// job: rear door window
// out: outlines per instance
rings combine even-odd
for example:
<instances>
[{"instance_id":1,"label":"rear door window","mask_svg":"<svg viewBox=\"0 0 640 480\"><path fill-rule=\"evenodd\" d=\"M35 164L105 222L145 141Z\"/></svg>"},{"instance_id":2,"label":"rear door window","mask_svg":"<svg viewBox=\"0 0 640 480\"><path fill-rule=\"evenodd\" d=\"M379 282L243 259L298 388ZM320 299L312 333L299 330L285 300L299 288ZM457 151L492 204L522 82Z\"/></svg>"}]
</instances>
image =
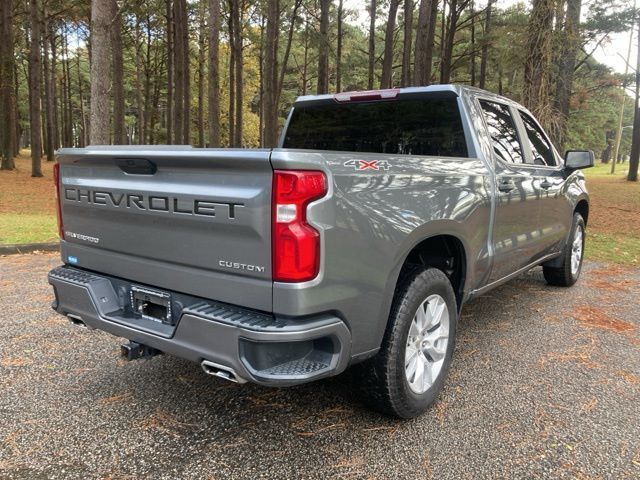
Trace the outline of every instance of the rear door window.
<instances>
[{"instance_id":1,"label":"rear door window","mask_svg":"<svg viewBox=\"0 0 640 480\"><path fill-rule=\"evenodd\" d=\"M515 123L508 106L500 103L481 100L479 101L483 111L494 151L504 162L509 163L521 164L525 163L525 159Z\"/></svg>"},{"instance_id":2,"label":"rear door window","mask_svg":"<svg viewBox=\"0 0 640 480\"><path fill-rule=\"evenodd\" d=\"M423 95L419 97L406 96L393 100L368 102L338 103L334 101L302 104L295 107L285 135L283 147L287 148L394 154L464 157L468 156L465 136L456 95L430 97Z\"/></svg>"}]
</instances>

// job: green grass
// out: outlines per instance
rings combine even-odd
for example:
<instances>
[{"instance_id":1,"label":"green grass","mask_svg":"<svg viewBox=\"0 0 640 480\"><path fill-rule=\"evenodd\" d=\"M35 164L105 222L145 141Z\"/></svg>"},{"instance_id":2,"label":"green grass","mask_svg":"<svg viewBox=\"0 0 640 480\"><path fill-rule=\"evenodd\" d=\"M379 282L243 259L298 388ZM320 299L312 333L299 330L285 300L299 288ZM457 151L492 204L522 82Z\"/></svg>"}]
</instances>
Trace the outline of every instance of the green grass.
<instances>
[{"instance_id":1,"label":"green grass","mask_svg":"<svg viewBox=\"0 0 640 480\"><path fill-rule=\"evenodd\" d=\"M626 176L628 172L629 163L627 161L623 164L616 164L615 173L611 176L611 164L603 164L597 159L594 167L582 170L586 177L599 177L608 176L612 178Z\"/></svg>"},{"instance_id":2,"label":"green grass","mask_svg":"<svg viewBox=\"0 0 640 480\"><path fill-rule=\"evenodd\" d=\"M585 257L590 260L610 263L614 263L632 265L640 265L640 238L618 235L606 234L588 231L587 236L585 250Z\"/></svg>"},{"instance_id":3,"label":"green grass","mask_svg":"<svg viewBox=\"0 0 640 480\"><path fill-rule=\"evenodd\" d=\"M55 215L39 214L17 214L5 213L0 216L0 244L15 244L36 243L53 242L57 241L57 222Z\"/></svg>"}]
</instances>

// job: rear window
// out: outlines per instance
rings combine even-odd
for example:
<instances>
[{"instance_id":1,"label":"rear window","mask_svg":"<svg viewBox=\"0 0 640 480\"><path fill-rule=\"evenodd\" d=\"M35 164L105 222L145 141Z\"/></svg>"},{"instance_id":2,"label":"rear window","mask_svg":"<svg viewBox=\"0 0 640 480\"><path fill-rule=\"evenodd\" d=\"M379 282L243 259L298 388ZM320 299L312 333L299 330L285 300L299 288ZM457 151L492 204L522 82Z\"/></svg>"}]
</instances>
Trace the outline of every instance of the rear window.
<instances>
[{"instance_id":1,"label":"rear window","mask_svg":"<svg viewBox=\"0 0 640 480\"><path fill-rule=\"evenodd\" d=\"M467 148L461 119L456 97L452 95L430 98L423 95L419 98L408 96L401 97L397 100L349 103L323 102L304 104L295 107L285 135L283 147L287 148L394 154L421 155L456 157L467 157Z\"/></svg>"}]
</instances>

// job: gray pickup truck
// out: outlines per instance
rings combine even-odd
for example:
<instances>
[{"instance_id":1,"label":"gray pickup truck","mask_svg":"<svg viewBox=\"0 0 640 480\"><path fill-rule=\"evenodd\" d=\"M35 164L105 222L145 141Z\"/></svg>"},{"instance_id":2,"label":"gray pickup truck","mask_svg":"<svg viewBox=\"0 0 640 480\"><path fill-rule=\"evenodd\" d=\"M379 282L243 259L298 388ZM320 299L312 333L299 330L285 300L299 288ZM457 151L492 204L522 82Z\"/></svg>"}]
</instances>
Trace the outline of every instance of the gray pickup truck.
<instances>
[{"instance_id":1,"label":"gray pickup truck","mask_svg":"<svg viewBox=\"0 0 640 480\"><path fill-rule=\"evenodd\" d=\"M457 323L463 304L539 264L551 285L571 286L580 274L590 202L580 169L594 165L592 151L570 151L562 158L532 115L515 102L477 89L460 86L437 86L302 97L296 100L276 149L200 149L188 147L94 147L60 150L55 172L63 266L53 269L48 276L55 293L54 309L77 325L100 329L130 341L121 347L126 359L149 357L162 352L198 362L206 373L238 383L251 382L272 386L294 385L334 375L357 363L365 400L381 411L404 418L420 415L435 399L443 385L452 357Z\"/></svg>"}]
</instances>

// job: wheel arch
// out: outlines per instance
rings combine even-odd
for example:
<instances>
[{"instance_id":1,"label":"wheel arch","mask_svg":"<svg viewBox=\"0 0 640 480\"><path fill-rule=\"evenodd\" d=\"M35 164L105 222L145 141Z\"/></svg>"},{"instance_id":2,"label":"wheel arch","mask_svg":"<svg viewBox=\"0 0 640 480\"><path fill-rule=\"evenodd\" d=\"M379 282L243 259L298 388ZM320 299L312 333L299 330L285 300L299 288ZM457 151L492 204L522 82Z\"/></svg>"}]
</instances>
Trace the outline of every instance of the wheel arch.
<instances>
[{"instance_id":1,"label":"wheel arch","mask_svg":"<svg viewBox=\"0 0 640 480\"><path fill-rule=\"evenodd\" d=\"M407 273L412 270L411 267L417 265L434 268L443 271L451 283L456 297L459 311L464 299L464 290L467 274L467 250L462 240L451 232L431 235L419 241L406 252L393 288L394 296L397 287L402 281Z\"/></svg>"},{"instance_id":2,"label":"wheel arch","mask_svg":"<svg viewBox=\"0 0 640 480\"><path fill-rule=\"evenodd\" d=\"M585 198L581 198L577 203L574 209L574 213L580 213L580 214L583 218L586 227L588 223L589 211L589 203L587 199Z\"/></svg>"}]
</instances>

